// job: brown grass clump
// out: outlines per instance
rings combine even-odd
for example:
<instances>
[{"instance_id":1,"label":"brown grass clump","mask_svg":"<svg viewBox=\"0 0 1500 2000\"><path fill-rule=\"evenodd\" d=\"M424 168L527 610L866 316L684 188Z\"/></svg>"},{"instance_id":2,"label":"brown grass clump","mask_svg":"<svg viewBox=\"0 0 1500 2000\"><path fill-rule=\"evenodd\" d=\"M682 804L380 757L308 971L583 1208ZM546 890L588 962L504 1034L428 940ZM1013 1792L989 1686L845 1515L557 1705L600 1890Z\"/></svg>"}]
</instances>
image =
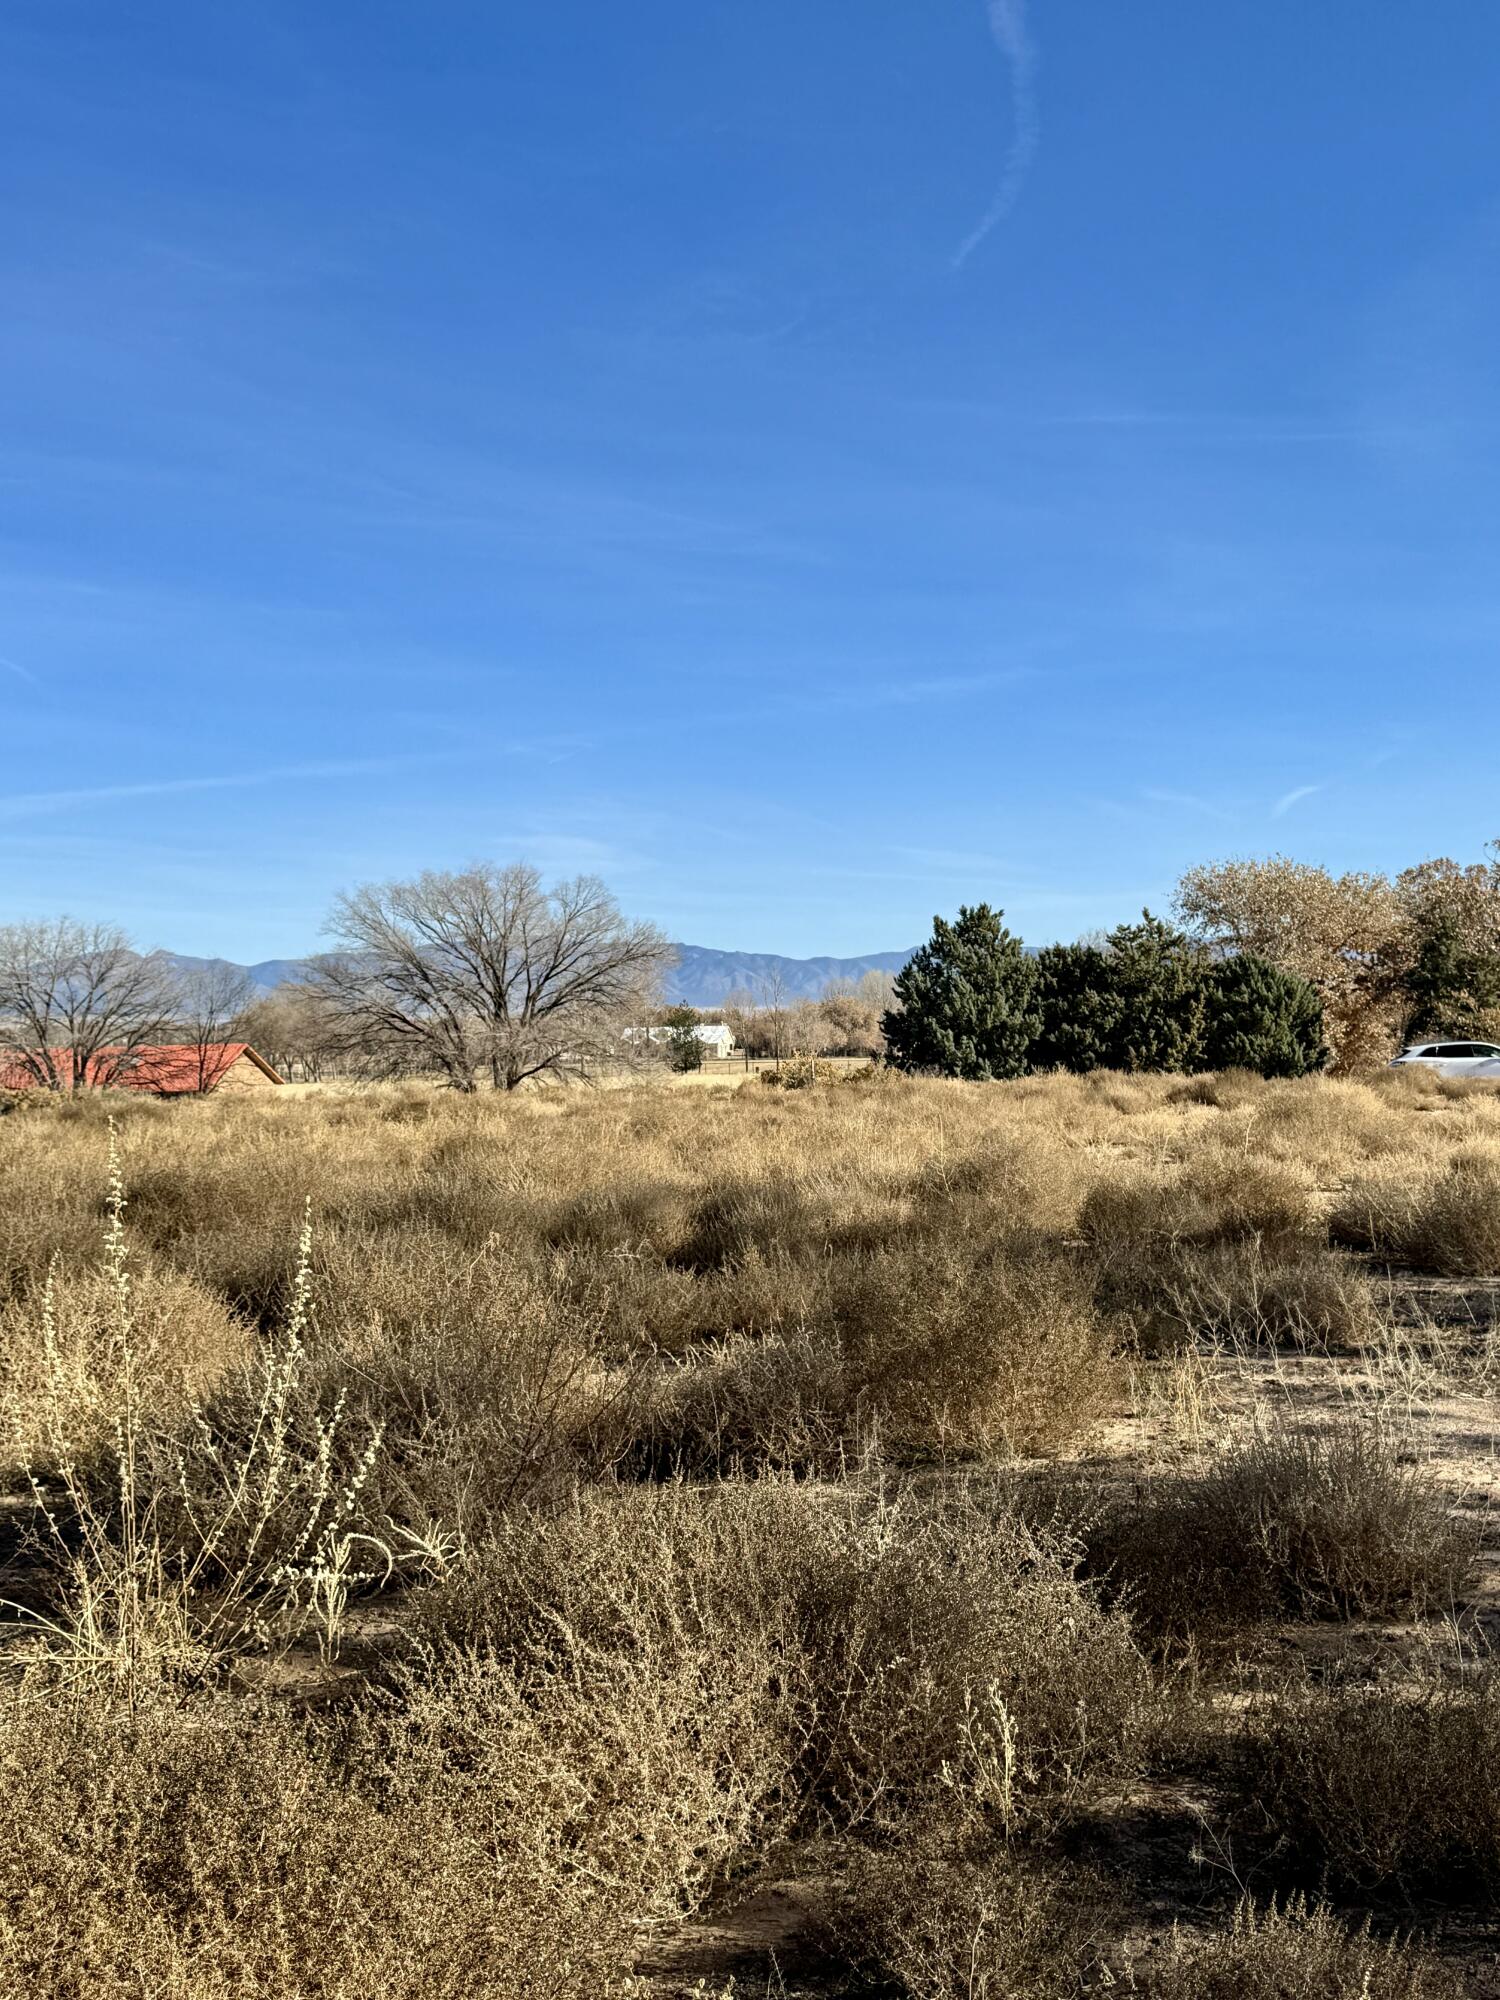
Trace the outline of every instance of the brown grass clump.
<instances>
[{"instance_id":1,"label":"brown grass clump","mask_svg":"<svg viewBox=\"0 0 1500 2000\"><path fill-rule=\"evenodd\" d=\"M1339 1351L1361 1348L1376 1336L1379 1321L1371 1284L1347 1256L1312 1242L1265 1247L1258 1240L1225 1243L1182 1253L1159 1279L1158 1312L1167 1323L1176 1322L1184 1337L1201 1337L1233 1347L1262 1346Z\"/></svg>"},{"instance_id":2,"label":"brown grass clump","mask_svg":"<svg viewBox=\"0 0 1500 2000\"><path fill-rule=\"evenodd\" d=\"M1329 1224L1336 1239L1383 1254L1395 1261L1443 1275L1485 1277L1500 1275L1500 1150L1457 1152L1441 1171L1417 1182L1378 1180L1355 1183L1339 1201Z\"/></svg>"},{"instance_id":3,"label":"brown grass clump","mask_svg":"<svg viewBox=\"0 0 1500 2000\"><path fill-rule=\"evenodd\" d=\"M1121 1923L1118 1885L1045 1851L987 1841L970 1829L967 1836L933 1833L894 1851L860 1856L822 1915L825 1940L884 1990L923 2000L1062 2000L1103 1991L1127 1990L1154 2000L1457 2000L1460 1989L1453 1972L1420 1949L1342 1922L1328 1907L1297 1897L1259 1907L1246 1899L1224 1929L1175 1929L1167 1942L1146 1956L1118 1954L1111 1942Z\"/></svg>"},{"instance_id":4,"label":"brown grass clump","mask_svg":"<svg viewBox=\"0 0 1500 2000\"><path fill-rule=\"evenodd\" d=\"M1085 1280L1060 1261L1013 1260L976 1242L943 1240L879 1253L853 1275L836 1311L847 1376L888 1443L909 1449L1042 1455L1082 1436L1119 1400L1123 1378L1110 1336L1093 1309Z\"/></svg>"},{"instance_id":5,"label":"brown grass clump","mask_svg":"<svg viewBox=\"0 0 1500 2000\"><path fill-rule=\"evenodd\" d=\"M1173 1172L1119 1175L1100 1182L1083 1202L1081 1232L1096 1249L1110 1256L1132 1257L1190 1245L1195 1247L1253 1239L1274 1243L1304 1239L1315 1231L1316 1223L1306 1186L1286 1169L1248 1159L1210 1157Z\"/></svg>"},{"instance_id":6,"label":"brown grass clump","mask_svg":"<svg viewBox=\"0 0 1500 2000\"><path fill-rule=\"evenodd\" d=\"M982 1247L919 1239L850 1263L821 1301L824 1322L758 1338L734 1338L666 1378L636 1458L660 1469L705 1472L754 1464L800 1470L836 1469L876 1442L896 1455L1046 1454L1082 1436L1119 1400L1124 1375L1111 1338L1094 1311L1085 1283L1065 1266L1018 1263Z\"/></svg>"},{"instance_id":7,"label":"brown grass clump","mask_svg":"<svg viewBox=\"0 0 1500 2000\"><path fill-rule=\"evenodd\" d=\"M1145 1631L1160 1643L1180 1643L1274 1617L1321 1618L1424 1613L1453 1607L1471 1581L1477 1554L1476 1533L1453 1519L1446 1495L1419 1468L1404 1463L1387 1436L1348 1420L1324 1434L1280 1428L1253 1436L1201 1475L1168 1478L1149 1488L1133 1505L1113 1510L1090 1536L1090 1566L1106 1570Z\"/></svg>"},{"instance_id":8,"label":"brown grass clump","mask_svg":"<svg viewBox=\"0 0 1500 2000\"><path fill-rule=\"evenodd\" d=\"M1500 1895L1500 1679L1492 1670L1467 1683L1434 1676L1405 1687L1359 1687L1283 1698L1257 1719L1246 1734L1237 1769L1243 1827L1280 1866L1347 1892L1494 1904Z\"/></svg>"},{"instance_id":9,"label":"brown grass clump","mask_svg":"<svg viewBox=\"0 0 1500 2000\"><path fill-rule=\"evenodd\" d=\"M1309 1191L1287 1168L1214 1152L1174 1169L1131 1167L1095 1184L1082 1205L1079 1227L1095 1267L1098 1299L1128 1339L1147 1349L1176 1345L1197 1332L1214 1331L1250 1339L1286 1337L1288 1304L1296 1318L1295 1296L1320 1233ZM1272 1308L1270 1320L1256 1316L1263 1302Z\"/></svg>"}]
</instances>

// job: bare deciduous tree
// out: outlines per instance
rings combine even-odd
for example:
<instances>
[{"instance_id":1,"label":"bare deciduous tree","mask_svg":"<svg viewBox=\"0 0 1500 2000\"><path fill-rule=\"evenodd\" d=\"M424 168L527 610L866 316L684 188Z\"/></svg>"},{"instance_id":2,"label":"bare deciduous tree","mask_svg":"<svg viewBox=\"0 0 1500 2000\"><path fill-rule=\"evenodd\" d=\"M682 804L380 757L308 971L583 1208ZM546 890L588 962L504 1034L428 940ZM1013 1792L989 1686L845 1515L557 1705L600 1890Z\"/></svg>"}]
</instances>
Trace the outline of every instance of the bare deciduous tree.
<instances>
[{"instance_id":1,"label":"bare deciduous tree","mask_svg":"<svg viewBox=\"0 0 1500 2000\"><path fill-rule=\"evenodd\" d=\"M486 1072L495 1087L509 1089L538 1074L586 1075L599 1064L620 1062L627 1051L622 1028L639 1017L672 953L655 927L627 921L602 883L586 875L547 890L532 866L476 864L459 872L428 872L413 881L368 885L338 899L328 929L341 949L314 962L313 984L348 1047L387 1075L434 1069L457 1089L469 1091Z\"/></svg>"},{"instance_id":2,"label":"bare deciduous tree","mask_svg":"<svg viewBox=\"0 0 1500 2000\"><path fill-rule=\"evenodd\" d=\"M196 1080L192 1088L201 1095L212 1090L220 1079L224 1066L222 1052L225 1043L245 1039L244 1028L254 997L254 988L246 971L224 960L207 960L200 965L178 968L173 1005L174 1039L191 1052Z\"/></svg>"},{"instance_id":3,"label":"bare deciduous tree","mask_svg":"<svg viewBox=\"0 0 1500 2000\"><path fill-rule=\"evenodd\" d=\"M285 1079L318 1083L338 1068L340 1037L320 993L305 983L287 982L253 1000L242 1022L243 1036Z\"/></svg>"},{"instance_id":4,"label":"bare deciduous tree","mask_svg":"<svg viewBox=\"0 0 1500 2000\"><path fill-rule=\"evenodd\" d=\"M61 1092L119 1084L140 1064L143 1049L161 1040L174 1008L169 963L159 954L141 955L120 928L62 918L0 926L0 1043L11 1061L37 1085Z\"/></svg>"},{"instance_id":5,"label":"bare deciduous tree","mask_svg":"<svg viewBox=\"0 0 1500 2000\"><path fill-rule=\"evenodd\" d=\"M784 976L778 967L774 967L756 981L755 989L758 1012L762 1017L767 1028L776 1067L779 1072L787 1043L788 1021L788 1003Z\"/></svg>"},{"instance_id":6,"label":"bare deciduous tree","mask_svg":"<svg viewBox=\"0 0 1500 2000\"><path fill-rule=\"evenodd\" d=\"M825 986L820 1005L827 1024L830 1047L843 1054L876 1056L884 1051L884 1039L880 1027L881 1016L892 1004L894 981L892 976L875 968L863 973L857 983L834 981Z\"/></svg>"}]
</instances>

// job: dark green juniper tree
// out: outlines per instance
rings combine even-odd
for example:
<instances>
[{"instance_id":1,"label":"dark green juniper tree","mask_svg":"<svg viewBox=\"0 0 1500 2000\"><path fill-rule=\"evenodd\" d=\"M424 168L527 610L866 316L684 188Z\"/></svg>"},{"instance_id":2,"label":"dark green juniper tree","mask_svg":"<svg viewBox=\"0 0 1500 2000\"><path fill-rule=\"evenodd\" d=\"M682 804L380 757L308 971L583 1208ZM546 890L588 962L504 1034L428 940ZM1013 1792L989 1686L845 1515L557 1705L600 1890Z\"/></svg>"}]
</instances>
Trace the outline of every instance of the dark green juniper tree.
<instances>
[{"instance_id":1,"label":"dark green juniper tree","mask_svg":"<svg viewBox=\"0 0 1500 2000\"><path fill-rule=\"evenodd\" d=\"M1183 933L1144 910L1140 923L1117 926L1107 937L1112 987L1120 1002L1120 1016L1111 1066L1128 1071L1188 1071L1201 1067L1208 968L1202 951Z\"/></svg>"},{"instance_id":2,"label":"dark green juniper tree","mask_svg":"<svg viewBox=\"0 0 1500 2000\"><path fill-rule=\"evenodd\" d=\"M674 1007L667 1010L662 1017L669 1062L672 1069L680 1073L695 1071L703 1066L704 1047L696 1031L698 1019L697 1011L689 1007Z\"/></svg>"},{"instance_id":3,"label":"dark green juniper tree","mask_svg":"<svg viewBox=\"0 0 1500 2000\"><path fill-rule=\"evenodd\" d=\"M1038 1001L1043 1023L1032 1057L1033 1067L1085 1071L1107 1067L1126 1071L1190 1070L1199 1066L1204 1028L1207 968L1203 955L1184 934L1144 912L1140 923L1119 926L1100 943L1050 946L1037 955Z\"/></svg>"},{"instance_id":4,"label":"dark green juniper tree","mask_svg":"<svg viewBox=\"0 0 1500 2000\"><path fill-rule=\"evenodd\" d=\"M1269 1077L1298 1077L1322 1068L1330 1056L1323 1037L1322 1004L1314 988L1306 981L1282 971L1257 954L1243 953L1218 961L1209 973L1201 1067L1208 1069L1244 1068Z\"/></svg>"},{"instance_id":5,"label":"dark green juniper tree","mask_svg":"<svg viewBox=\"0 0 1500 2000\"><path fill-rule=\"evenodd\" d=\"M1122 997L1114 985L1111 956L1098 946L1080 943L1051 945L1042 949L1036 956L1036 997L1042 1023L1029 1060L1034 1069L1060 1068L1081 1073L1112 1065L1121 1040Z\"/></svg>"},{"instance_id":6,"label":"dark green juniper tree","mask_svg":"<svg viewBox=\"0 0 1500 2000\"><path fill-rule=\"evenodd\" d=\"M1003 926L1002 913L984 904L962 907L954 924L935 917L932 938L914 954L894 980L894 1006L881 1018L889 1062L901 1069L975 1080L1018 1077L1028 1071L1030 1050L1041 1022L1035 998L1035 969L1019 941Z\"/></svg>"}]
</instances>

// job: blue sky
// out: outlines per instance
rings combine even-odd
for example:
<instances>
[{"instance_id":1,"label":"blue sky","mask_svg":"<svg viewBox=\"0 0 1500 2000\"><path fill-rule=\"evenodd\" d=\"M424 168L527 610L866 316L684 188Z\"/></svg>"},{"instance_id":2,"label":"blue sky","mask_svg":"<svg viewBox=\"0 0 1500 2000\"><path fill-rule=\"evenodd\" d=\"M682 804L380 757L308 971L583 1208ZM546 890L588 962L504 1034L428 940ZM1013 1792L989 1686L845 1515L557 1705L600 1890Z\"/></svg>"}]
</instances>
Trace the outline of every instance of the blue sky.
<instances>
[{"instance_id":1,"label":"blue sky","mask_svg":"<svg viewBox=\"0 0 1500 2000\"><path fill-rule=\"evenodd\" d=\"M1036 942L1126 918L1199 858L1281 850L1343 868L1475 852L1500 830L1500 382L1500 8L1195 0L557 0L265 0L235 9L186 0L7 0L0 22L0 590L0 913L115 915L144 942L251 959L313 948L331 894L352 882L487 856L603 873L629 910L704 945L843 954L912 944L939 910L987 897Z\"/></svg>"}]
</instances>

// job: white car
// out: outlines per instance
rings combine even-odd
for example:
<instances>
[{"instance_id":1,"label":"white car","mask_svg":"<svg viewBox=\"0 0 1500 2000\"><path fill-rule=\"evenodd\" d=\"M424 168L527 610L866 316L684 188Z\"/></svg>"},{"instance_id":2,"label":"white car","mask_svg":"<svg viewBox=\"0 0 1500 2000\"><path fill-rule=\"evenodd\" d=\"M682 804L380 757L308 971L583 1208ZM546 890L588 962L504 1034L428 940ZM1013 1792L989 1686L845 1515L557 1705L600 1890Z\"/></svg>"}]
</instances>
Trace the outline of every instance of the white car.
<instances>
[{"instance_id":1,"label":"white car","mask_svg":"<svg viewBox=\"0 0 1500 2000\"><path fill-rule=\"evenodd\" d=\"M1485 1042L1452 1042L1415 1042L1394 1059L1390 1066L1419 1065L1452 1077L1475 1077L1500 1079L1500 1046Z\"/></svg>"}]
</instances>

